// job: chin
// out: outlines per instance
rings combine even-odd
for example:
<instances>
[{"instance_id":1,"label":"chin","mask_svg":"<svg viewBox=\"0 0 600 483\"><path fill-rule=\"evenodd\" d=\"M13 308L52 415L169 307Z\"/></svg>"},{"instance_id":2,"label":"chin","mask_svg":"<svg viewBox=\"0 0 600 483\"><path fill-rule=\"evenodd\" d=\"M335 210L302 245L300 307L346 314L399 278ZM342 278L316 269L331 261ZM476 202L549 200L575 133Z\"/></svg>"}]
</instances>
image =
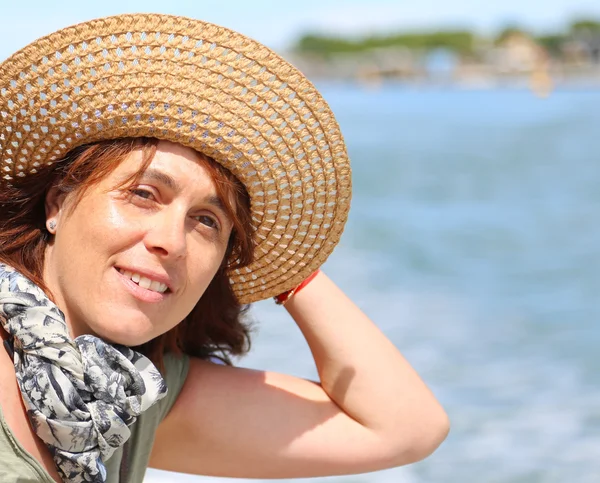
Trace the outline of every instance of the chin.
<instances>
[{"instance_id":1,"label":"chin","mask_svg":"<svg viewBox=\"0 0 600 483\"><path fill-rule=\"evenodd\" d=\"M141 345L151 340L159 335L155 328L149 320L129 319L121 317L105 323L101 323L94 327L89 327L96 335L108 343L117 344L133 347ZM114 320L119 320L118 326L115 325Z\"/></svg>"}]
</instances>

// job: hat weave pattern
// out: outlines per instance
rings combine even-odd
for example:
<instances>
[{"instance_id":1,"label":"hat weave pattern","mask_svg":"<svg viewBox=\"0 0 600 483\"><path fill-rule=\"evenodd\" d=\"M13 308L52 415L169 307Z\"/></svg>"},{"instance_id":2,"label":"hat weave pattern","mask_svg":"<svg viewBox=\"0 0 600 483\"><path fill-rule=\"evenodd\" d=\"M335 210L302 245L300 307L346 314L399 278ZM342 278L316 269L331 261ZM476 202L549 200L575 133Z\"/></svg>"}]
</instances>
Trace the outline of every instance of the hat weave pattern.
<instances>
[{"instance_id":1,"label":"hat weave pattern","mask_svg":"<svg viewBox=\"0 0 600 483\"><path fill-rule=\"evenodd\" d=\"M0 64L0 183L18 183L20 179L62 159L73 147L90 142L123 137L149 136L180 143L214 158L233 173L245 186L250 196L256 249L253 264L229 273L234 290L242 304L257 301L293 288L324 262L338 242L347 218L351 195L351 170L342 134L332 112L318 91L299 71L268 48L236 32L212 24L188 18L153 14L132 14L94 20L55 32L30 44Z\"/></svg>"}]
</instances>

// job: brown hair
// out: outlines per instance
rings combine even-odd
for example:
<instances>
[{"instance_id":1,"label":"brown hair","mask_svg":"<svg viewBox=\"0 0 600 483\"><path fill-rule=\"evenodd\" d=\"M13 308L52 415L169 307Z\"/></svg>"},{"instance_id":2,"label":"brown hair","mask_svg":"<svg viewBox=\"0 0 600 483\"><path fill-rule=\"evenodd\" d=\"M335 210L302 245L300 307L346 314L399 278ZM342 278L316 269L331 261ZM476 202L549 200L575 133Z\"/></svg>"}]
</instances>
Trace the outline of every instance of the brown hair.
<instances>
[{"instance_id":1,"label":"brown hair","mask_svg":"<svg viewBox=\"0 0 600 483\"><path fill-rule=\"evenodd\" d=\"M152 161L159 141L154 138L122 138L80 146L67 154L60 162L10 183L0 179L0 260L12 266L49 293L43 281L44 252L50 236L45 227L45 197L51 186L65 193L74 192L75 205L88 188L104 179L134 150L142 149L143 161L141 170L122 184L127 185L135 182ZM242 355L250 349L250 326L242 319L247 307L239 303L232 289L228 275L229 270L245 266L251 262L253 253L252 230L249 197L243 185L232 173L211 158L199 153L200 162L214 180L217 193L233 223L233 229L222 265L191 313L170 331L136 348L161 366L164 353L184 353L203 358L214 356L230 363L230 356Z\"/></svg>"}]
</instances>

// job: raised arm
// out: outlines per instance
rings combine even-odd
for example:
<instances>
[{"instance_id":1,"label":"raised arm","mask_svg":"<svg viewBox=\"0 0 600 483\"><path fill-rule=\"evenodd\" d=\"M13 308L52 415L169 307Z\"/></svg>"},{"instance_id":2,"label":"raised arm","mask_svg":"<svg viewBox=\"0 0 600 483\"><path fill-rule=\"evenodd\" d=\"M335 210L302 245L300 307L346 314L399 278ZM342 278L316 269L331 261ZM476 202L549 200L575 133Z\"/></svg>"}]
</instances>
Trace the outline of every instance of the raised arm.
<instances>
[{"instance_id":1,"label":"raised arm","mask_svg":"<svg viewBox=\"0 0 600 483\"><path fill-rule=\"evenodd\" d=\"M284 305L303 333L311 349L320 378L320 384L282 374L219 366L194 359L182 392L171 412L159 428L150 465L161 469L216 476L255 478L278 478L334 475L372 471L419 461L434 451L448 434L448 417L420 378L389 340L327 276L321 272L313 281Z\"/></svg>"}]
</instances>

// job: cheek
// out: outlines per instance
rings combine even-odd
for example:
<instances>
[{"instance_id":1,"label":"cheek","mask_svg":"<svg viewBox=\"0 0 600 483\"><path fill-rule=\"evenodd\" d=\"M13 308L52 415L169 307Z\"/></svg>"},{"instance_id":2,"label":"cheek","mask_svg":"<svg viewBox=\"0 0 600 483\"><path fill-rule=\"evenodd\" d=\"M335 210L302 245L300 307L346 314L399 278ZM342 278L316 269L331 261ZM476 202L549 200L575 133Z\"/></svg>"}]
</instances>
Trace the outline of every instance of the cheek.
<instances>
[{"instance_id":1,"label":"cheek","mask_svg":"<svg viewBox=\"0 0 600 483\"><path fill-rule=\"evenodd\" d=\"M215 275L218 268L218 266L213 266L213 264L197 263L199 259L194 259L195 263L191 263L192 267L188 266L188 278L185 298L198 300L203 294ZM204 262L207 260L201 260Z\"/></svg>"},{"instance_id":2,"label":"cheek","mask_svg":"<svg viewBox=\"0 0 600 483\"><path fill-rule=\"evenodd\" d=\"M113 204L104 199L98 199L92 198L77 208L66 222L67 226L65 235L67 239L66 248L73 253L90 254L97 254L110 252L116 250L120 245L129 244L139 230L135 222L126 219ZM85 258L92 258L90 255Z\"/></svg>"},{"instance_id":3,"label":"cheek","mask_svg":"<svg viewBox=\"0 0 600 483\"><path fill-rule=\"evenodd\" d=\"M93 202L84 201L66 218L59 220L53 251L54 261L52 265L65 299L69 298L78 304L82 300L91 301L105 296L107 276L110 281L110 271L116 255L135 243L136 231L132 223L128 225L115 209L100 200L92 199Z\"/></svg>"},{"instance_id":4,"label":"cheek","mask_svg":"<svg viewBox=\"0 0 600 483\"><path fill-rule=\"evenodd\" d=\"M219 269L222 263L224 252L213 245L214 246L204 246L200 249L195 250L191 250L188 257L186 274L188 274L184 298L187 300L193 300L193 306L204 293Z\"/></svg>"}]
</instances>

